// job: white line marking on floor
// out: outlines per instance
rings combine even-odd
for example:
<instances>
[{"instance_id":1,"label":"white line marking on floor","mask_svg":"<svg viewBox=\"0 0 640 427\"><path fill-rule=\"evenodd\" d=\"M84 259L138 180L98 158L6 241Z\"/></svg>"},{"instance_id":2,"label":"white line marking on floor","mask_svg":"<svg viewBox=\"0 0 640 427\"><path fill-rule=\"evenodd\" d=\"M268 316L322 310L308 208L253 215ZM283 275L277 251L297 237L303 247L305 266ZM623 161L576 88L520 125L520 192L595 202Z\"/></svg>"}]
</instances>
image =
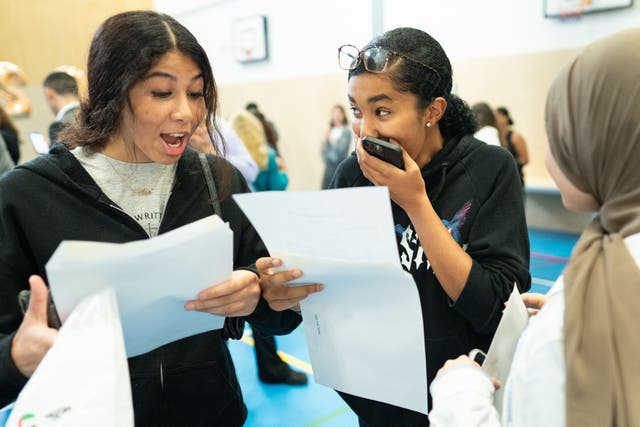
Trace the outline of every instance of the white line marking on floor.
<instances>
[{"instance_id":1,"label":"white line marking on floor","mask_svg":"<svg viewBox=\"0 0 640 427\"><path fill-rule=\"evenodd\" d=\"M534 283L545 286L550 287L552 287L555 283L555 281L544 279L533 277L532 278L532 283Z\"/></svg>"}]
</instances>

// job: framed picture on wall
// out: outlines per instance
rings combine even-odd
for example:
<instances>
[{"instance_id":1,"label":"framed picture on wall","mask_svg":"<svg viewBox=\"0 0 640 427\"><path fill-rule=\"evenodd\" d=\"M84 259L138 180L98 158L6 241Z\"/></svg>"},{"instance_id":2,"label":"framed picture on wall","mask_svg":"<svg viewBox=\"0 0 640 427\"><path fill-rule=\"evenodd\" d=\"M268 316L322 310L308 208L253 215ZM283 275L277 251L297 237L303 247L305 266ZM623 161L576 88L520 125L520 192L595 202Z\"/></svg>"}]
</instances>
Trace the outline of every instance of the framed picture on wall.
<instances>
[{"instance_id":1,"label":"framed picture on wall","mask_svg":"<svg viewBox=\"0 0 640 427\"><path fill-rule=\"evenodd\" d=\"M268 38L267 17L262 15L255 15L236 19L232 23L232 36L233 56L238 62L247 63L268 60Z\"/></svg>"},{"instance_id":2,"label":"framed picture on wall","mask_svg":"<svg viewBox=\"0 0 640 427\"><path fill-rule=\"evenodd\" d=\"M544 4L544 16L550 18L554 17L575 16L591 13L602 12L631 7L634 0L543 0Z\"/></svg>"}]
</instances>

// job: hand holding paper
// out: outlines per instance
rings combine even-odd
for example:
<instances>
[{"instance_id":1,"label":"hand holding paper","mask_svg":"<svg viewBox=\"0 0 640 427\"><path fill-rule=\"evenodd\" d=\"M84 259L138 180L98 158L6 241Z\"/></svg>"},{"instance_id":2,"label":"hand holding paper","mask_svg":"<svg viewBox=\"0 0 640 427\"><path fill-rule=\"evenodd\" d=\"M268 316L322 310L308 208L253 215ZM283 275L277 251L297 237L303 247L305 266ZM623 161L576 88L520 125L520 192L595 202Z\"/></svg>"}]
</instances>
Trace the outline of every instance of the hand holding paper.
<instances>
[{"instance_id":1,"label":"hand holding paper","mask_svg":"<svg viewBox=\"0 0 640 427\"><path fill-rule=\"evenodd\" d=\"M197 299L188 301L185 305L185 310L192 310L227 317L237 317L249 315L255 310L261 294L259 280L258 276L252 272L244 270L233 271L231 279L204 289L198 293Z\"/></svg>"},{"instance_id":2,"label":"hand holding paper","mask_svg":"<svg viewBox=\"0 0 640 427\"><path fill-rule=\"evenodd\" d=\"M438 370L437 375L438 376L442 375L447 370L456 366L463 365L469 365L481 368L479 364L472 359L467 355L462 355L455 359L451 359L447 360L443 366ZM492 381L493 385L496 390L500 389L502 385L498 379L490 375L490 380Z\"/></svg>"},{"instance_id":3,"label":"hand holding paper","mask_svg":"<svg viewBox=\"0 0 640 427\"><path fill-rule=\"evenodd\" d=\"M293 269L274 272L272 268L278 268L282 266L282 260L278 258L263 257L257 260L256 264L261 276L261 285L263 294L265 299L273 310L278 311L297 308L300 302L309 295L321 291L323 288L322 284L316 284L300 285L292 287L287 285L287 283L302 277L304 273L299 269Z\"/></svg>"},{"instance_id":4,"label":"hand holding paper","mask_svg":"<svg viewBox=\"0 0 640 427\"><path fill-rule=\"evenodd\" d=\"M543 307L547 300L547 296L543 294L537 293L526 293L522 295L522 299L525 306L528 309L530 317L536 315L542 307Z\"/></svg>"}]
</instances>

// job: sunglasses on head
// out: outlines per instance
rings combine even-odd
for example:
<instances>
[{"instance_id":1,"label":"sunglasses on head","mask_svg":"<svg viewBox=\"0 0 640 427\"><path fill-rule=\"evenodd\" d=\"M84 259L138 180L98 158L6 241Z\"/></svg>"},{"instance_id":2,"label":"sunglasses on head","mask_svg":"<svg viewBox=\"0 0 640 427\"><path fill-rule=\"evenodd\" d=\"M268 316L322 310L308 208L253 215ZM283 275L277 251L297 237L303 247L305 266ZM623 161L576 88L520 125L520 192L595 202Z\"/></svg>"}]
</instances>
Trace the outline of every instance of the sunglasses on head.
<instances>
[{"instance_id":1,"label":"sunglasses on head","mask_svg":"<svg viewBox=\"0 0 640 427\"><path fill-rule=\"evenodd\" d=\"M361 51L355 45L345 44L338 49L339 66L343 69L349 71L356 69L362 61L365 70L374 73L381 73L385 71L389 63L392 56L400 57L414 63L426 68L435 73L438 78L440 78L438 71L432 67L421 62L413 59L403 54L378 46L372 46Z\"/></svg>"}]
</instances>

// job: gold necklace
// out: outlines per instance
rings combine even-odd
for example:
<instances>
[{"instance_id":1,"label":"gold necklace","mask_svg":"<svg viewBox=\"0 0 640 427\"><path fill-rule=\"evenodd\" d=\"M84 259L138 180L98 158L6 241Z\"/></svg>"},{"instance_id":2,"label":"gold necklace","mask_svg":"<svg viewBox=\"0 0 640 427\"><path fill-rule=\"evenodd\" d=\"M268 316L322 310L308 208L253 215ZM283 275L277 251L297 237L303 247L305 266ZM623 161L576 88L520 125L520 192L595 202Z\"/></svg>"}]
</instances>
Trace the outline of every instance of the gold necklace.
<instances>
[{"instance_id":1,"label":"gold necklace","mask_svg":"<svg viewBox=\"0 0 640 427\"><path fill-rule=\"evenodd\" d=\"M119 172L109 157L105 155L107 162L111 167L116 174L126 186L132 193L138 196L146 196L152 194L152 189L144 187L138 188L134 188L130 185L129 181L129 177L133 176L135 173L135 165L132 172L129 172L128 177L126 177Z\"/></svg>"}]
</instances>

